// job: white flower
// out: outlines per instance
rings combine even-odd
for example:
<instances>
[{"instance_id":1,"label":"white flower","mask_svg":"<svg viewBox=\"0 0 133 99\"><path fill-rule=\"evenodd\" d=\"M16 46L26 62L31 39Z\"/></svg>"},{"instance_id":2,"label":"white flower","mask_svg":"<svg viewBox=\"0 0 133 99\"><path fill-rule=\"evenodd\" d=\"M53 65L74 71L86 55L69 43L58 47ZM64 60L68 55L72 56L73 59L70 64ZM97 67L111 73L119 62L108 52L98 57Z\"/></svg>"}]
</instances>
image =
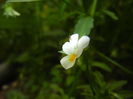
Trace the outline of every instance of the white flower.
<instances>
[{"instance_id":1,"label":"white flower","mask_svg":"<svg viewBox=\"0 0 133 99\"><path fill-rule=\"evenodd\" d=\"M89 43L90 39L88 36L82 36L79 40L79 35L78 34L75 34L71 35L69 42L66 42L62 47L63 52L68 55L64 57L60 60L61 65L66 69L68 69L72 67L75 63L76 59L80 57L83 51L83 49L87 47Z\"/></svg>"}]
</instances>

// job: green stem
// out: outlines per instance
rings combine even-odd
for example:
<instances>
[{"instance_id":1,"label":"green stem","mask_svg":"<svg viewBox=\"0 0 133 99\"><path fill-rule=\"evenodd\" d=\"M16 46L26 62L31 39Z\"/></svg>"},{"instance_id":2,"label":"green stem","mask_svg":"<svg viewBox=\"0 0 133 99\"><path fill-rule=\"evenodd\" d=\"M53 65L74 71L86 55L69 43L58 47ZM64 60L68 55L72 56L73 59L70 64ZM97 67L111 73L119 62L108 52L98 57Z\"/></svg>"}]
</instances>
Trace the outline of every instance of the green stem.
<instances>
[{"instance_id":1,"label":"green stem","mask_svg":"<svg viewBox=\"0 0 133 99\"><path fill-rule=\"evenodd\" d=\"M90 16L94 17L92 16L94 16L97 4L97 0L93 0L93 1L90 11Z\"/></svg>"},{"instance_id":2,"label":"green stem","mask_svg":"<svg viewBox=\"0 0 133 99\"><path fill-rule=\"evenodd\" d=\"M75 69L76 73L75 74L76 74L76 76L74 82L72 83L71 89L69 90L68 96L72 96L73 93L76 93L74 92L78 82L78 83L79 77L81 73L81 70L78 69L79 66L77 66L77 68ZM76 67L76 66L75 66ZM77 74L76 73L77 73Z\"/></svg>"},{"instance_id":3,"label":"green stem","mask_svg":"<svg viewBox=\"0 0 133 99\"><path fill-rule=\"evenodd\" d=\"M85 65L87 66L88 76L89 77L88 80L89 78L90 87L92 91L93 95L95 95L95 91L94 86L93 78L92 74L93 76L92 72L93 72L91 68L91 65L87 65L89 64Z\"/></svg>"}]
</instances>

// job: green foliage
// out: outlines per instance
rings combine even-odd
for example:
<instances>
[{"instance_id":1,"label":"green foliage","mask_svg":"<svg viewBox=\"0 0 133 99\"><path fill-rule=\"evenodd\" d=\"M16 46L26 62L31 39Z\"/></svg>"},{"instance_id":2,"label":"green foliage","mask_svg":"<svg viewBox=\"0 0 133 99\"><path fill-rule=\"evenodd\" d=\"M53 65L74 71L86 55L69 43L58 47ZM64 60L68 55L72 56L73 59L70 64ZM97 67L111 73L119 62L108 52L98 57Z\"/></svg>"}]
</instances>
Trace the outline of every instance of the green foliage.
<instances>
[{"instance_id":1,"label":"green foliage","mask_svg":"<svg viewBox=\"0 0 133 99\"><path fill-rule=\"evenodd\" d=\"M38 0L7 0L7 2L29 2L36 1L40 1Z\"/></svg>"},{"instance_id":2,"label":"green foliage","mask_svg":"<svg viewBox=\"0 0 133 99\"><path fill-rule=\"evenodd\" d=\"M108 10L103 10L104 13L110 17L115 20L118 20L118 18L115 13Z\"/></svg>"},{"instance_id":3,"label":"green foliage","mask_svg":"<svg viewBox=\"0 0 133 99\"><path fill-rule=\"evenodd\" d=\"M17 90L13 90L11 91L6 95L6 99L28 99L28 97L22 94L20 91Z\"/></svg>"},{"instance_id":4,"label":"green foliage","mask_svg":"<svg viewBox=\"0 0 133 99\"><path fill-rule=\"evenodd\" d=\"M4 14L4 15L8 17L10 16L13 17L20 16L20 13L19 13L13 9L11 5L7 3L7 4L4 5L4 11L5 9Z\"/></svg>"},{"instance_id":5,"label":"green foliage","mask_svg":"<svg viewBox=\"0 0 133 99\"><path fill-rule=\"evenodd\" d=\"M101 62L100 62L95 61L91 63L92 65L92 66L100 68L108 72L111 72L112 71L110 67L106 64Z\"/></svg>"},{"instance_id":6,"label":"green foliage","mask_svg":"<svg viewBox=\"0 0 133 99\"><path fill-rule=\"evenodd\" d=\"M84 17L80 19L79 19L76 25L75 24L75 28L74 33L77 33L81 36L85 35L89 35L91 31L91 30L93 27L93 21L94 21L92 17Z\"/></svg>"},{"instance_id":7,"label":"green foliage","mask_svg":"<svg viewBox=\"0 0 133 99\"><path fill-rule=\"evenodd\" d=\"M1 63L8 62L10 70L8 72L9 75L11 75L15 72L19 72L18 77L16 80L18 82L18 86L12 89L12 83L9 87L8 91L4 91L7 99L81 99L132 99L133 97L132 75L133 73L132 61L133 57L132 55L133 51L133 37L132 30L133 22L131 14L133 10L132 8L133 2L132 0L127 1L117 0L110 0L112 1L104 0L52 0L54 1L46 0L41 0L38 2L30 2L35 0L7 0L7 2L1 2L2 8L1 12L8 14L9 16L7 17L2 14L0 16L0 59ZM90 43L87 50L86 48L80 58L76 61L76 65L72 68L67 70L63 69L60 64L62 44L67 41L69 37L72 33L79 33L80 36L89 35L90 39ZM17 11L22 14L18 17L14 17L14 11ZM11 79L15 77L4 76L3 78ZM0 70L2 70L1 67L3 65L0 65ZM1 78L1 71L0 76Z\"/></svg>"},{"instance_id":8,"label":"green foliage","mask_svg":"<svg viewBox=\"0 0 133 99\"><path fill-rule=\"evenodd\" d=\"M108 85L110 86L108 86L111 91L119 88L123 86L128 82L126 81L115 81L110 84Z\"/></svg>"},{"instance_id":9,"label":"green foliage","mask_svg":"<svg viewBox=\"0 0 133 99\"><path fill-rule=\"evenodd\" d=\"M98 53L99 55L105 59L113 64L121 69L127 73L132 74L133 74L133 72L129 70L123 66L113 60L109 58L103 54L99 52Z\"/></svg>"}]
</instances>

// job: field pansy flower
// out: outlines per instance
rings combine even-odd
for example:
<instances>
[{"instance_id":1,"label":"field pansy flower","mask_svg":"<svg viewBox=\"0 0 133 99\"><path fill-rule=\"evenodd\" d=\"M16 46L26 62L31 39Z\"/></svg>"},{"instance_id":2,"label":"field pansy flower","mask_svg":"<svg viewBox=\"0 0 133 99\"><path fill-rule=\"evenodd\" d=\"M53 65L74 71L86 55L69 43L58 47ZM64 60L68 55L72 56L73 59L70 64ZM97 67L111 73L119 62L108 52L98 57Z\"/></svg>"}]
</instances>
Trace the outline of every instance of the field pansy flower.
<instances>
[{"instance_id":1,"label":"field pansy flower","mask_svg":"<svg viewBox=\"0 0 133 99\"><path fill-rule=\"evenodd\" d=\"M63 52L68 55L64 57L60 60L61 65L66 69L68 69L72 67L73 66L74 66L76 59L80 57L85 47L86 48L88 46L90 39L88 36L82 36L79 40L79 35L78 34L74 34L70 36L70 38L69 42L64 43L62 47Z\"/></svg>"}]
</instances>

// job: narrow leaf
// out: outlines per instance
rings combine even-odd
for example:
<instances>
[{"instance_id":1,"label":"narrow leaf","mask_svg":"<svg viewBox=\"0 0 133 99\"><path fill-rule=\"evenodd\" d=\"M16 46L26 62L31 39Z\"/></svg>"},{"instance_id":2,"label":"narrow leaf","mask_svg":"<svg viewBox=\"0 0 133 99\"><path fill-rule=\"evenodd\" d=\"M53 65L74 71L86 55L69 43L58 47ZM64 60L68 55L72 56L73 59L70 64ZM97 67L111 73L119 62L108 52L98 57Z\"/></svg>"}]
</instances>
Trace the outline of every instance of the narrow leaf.
<instances>
[{"instance_id":1,"label":"narrow leaf","mask_svg":"<svg viewBox=\"0 0 133 99\"><path fill-rule=\"evenodd\" d=\"M131 99L132 98L133 99L133 91L127 90L123 90L118 93L121 94L121 96L122 96L126 99Z\"/></svg>"},{"instance_id":2,"label":"narrow leaf","mask_svg":"<svg viewBox=\"0 0 133 99\"><path fill-rule=\"evenodd\" d=\"M120 81L115 81L109 84L108 87L110 90L114 90L122 87L128 82L124 80Z\"/></svg>"},{"instance_id":3,"label":"narrow leaf","mask_svg":"<svg viewBox=\"0 0 133 99\"><path fill-rule=\"evenodd\" d=\"M92 66L100 68L108 72L111 72L111 68L106 64L101 62L94 61L92 64L91 62Z\"/></svg>"},{"instance_id":4,"label":"narrow leaf","mask_svg":"<svg viewBox=\"0 0 133 99\"><path fill-rule=\"evenodd\" d=\"M112 93L113 96L117 99L124 99L122 96L116 93Z\"/></svg>"},{"instance_id":5,"label":"narrow leaf","mask_svg":"<svg viewBox=\"0 0 133 99\"><path fill-rule=\"evenodd\" d=\"M124 68L126 67L118 63L110 58L106 56L102 53L97 51L97 54L102 57L116 66L127 73L133 75L133 72L130 70L126 68Z\"/></svg>"},{"instance_id":6,"label":"narrow leaf","mask_svg":"<svg viewBox=\"0 0 133 99\"><path fill-rule=\"evenodd\" d=\"M103 10L104 13L110 17L115 20L118 20L118 18L114 12L107 10Z\"/></svg>"}]
</instances>

